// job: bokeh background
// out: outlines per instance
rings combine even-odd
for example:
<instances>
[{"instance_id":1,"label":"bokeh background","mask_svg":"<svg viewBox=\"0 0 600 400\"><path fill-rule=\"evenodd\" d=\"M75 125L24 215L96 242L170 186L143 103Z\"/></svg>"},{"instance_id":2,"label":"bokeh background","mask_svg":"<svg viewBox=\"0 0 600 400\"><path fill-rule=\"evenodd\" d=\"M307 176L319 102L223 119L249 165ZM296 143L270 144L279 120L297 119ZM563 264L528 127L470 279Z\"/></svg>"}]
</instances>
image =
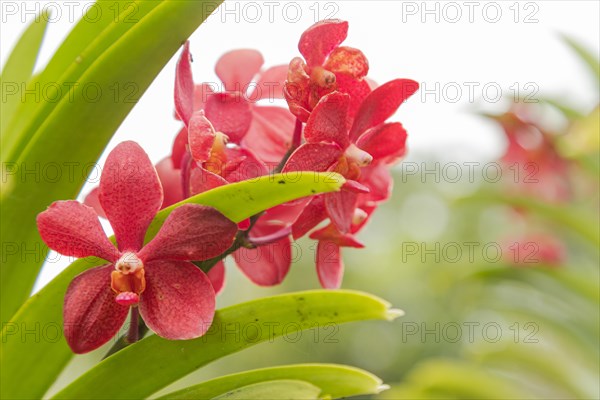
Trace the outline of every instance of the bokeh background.
<instances>
[{"instance_id":1,"label":"bokeh background","mask_svg":"<svg viewBox=\"0 0 600 400\"><path fill-rule=\"evenodd\" d=\"M370 370L393 387L382 398L480 398L600 399L599 243L598 124L600 24L600 3L593 1L449 2L364 1L274 2L227 1L190 39L194 59L193 70L196 80L218 82L212 69L220 54L235 48L256 48L262 51L268 66L285 63L297 54L297 42L301 32L318 19L333 17L350 21L350 32L345 44L362 49L371 62L370 77L381 83L401 76L421 83L421 90L406 103L392 120L400 120L409 132L409 155L395 170L394 197L377 212L359 238L367 245L363 250L344 249L346 272L343 287L377 294L407 313L393 323L369 322L311 330L225 358L189 376L164 392L218 375L259 367L300 362L343 362ZM174 120L172 100L175 59L171 60L116 133L107 150L122 140L137 140L156 162L166 156L180 123ZM229 262L226 291L218 298L220 307L273 294L319 287L314 268L314 243L303 239L295 249L295 262L283 285L271 288L255 287ZM89 2L76 2L71 15L59 4L60 14L50 26L38 64L43 66ZM58 2L30 2L32 14L11 16L2 11L2 59L34 13ZM75 359L55 387L79 374L102 356L103 350ZM37 285L39 289L71 261L52 256ZM98 182L91 182L82 191L83 196Z\"/></svg>"}]
</instances>

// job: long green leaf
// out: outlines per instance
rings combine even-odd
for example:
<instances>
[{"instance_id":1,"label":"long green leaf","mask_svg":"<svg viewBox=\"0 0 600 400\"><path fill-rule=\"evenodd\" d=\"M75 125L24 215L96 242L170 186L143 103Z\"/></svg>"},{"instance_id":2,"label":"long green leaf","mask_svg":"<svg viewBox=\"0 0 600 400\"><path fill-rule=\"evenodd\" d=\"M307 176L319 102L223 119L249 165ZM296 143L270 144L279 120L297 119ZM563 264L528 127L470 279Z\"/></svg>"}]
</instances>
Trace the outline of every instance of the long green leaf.
<instances>
[{"instance_id":1,"label":"long green leaf","mask_svg":"<svg viewBox=\"0 0 600 400\"><path fill-rule=\"evenodd\" d=\"M79 192L89 172L89 167L95 162L118 127L148 86L185 40L206 17L215 1L151 1L134 2L142 11L136 23L125 18L114 20L106 27L99 24L98 37L75 60L71 60L64 79L79 84L55 104L40 103L39 109L27 123L25 140L18 143L22 150L12 151L3 161L2 193L0 197L1 215L1 236L21 250L4 257L0 277L1 301L0 308L2 321L7 321L29 295L42 263L39 257L24 256L24 251L32 249L40 254L45 248L36 231L35 216L54 200L72 198ZM136 95L131 99L127 97L132 87ZM91 88L96 88L101 95L95 96ZM120 90L115 99L115 88Z\"/></svg>"},{"instance_id":2,"label":"long green leaf","mask_svg":"<svg viewBox=\"0 0 600 400\"><path fill-rule=\"evenodd\" d=\"M321 398L320 395L321 390L317 387L307 382L298 380L274 380L256 383L246 386L215 396L212 400L262 400L267 399L290 400L317 400Z\"/></svg>"},{"instance_id":3,"label":"long green leaf","mask_svg":"<svg viewBox=\"0 0 600 400\"><path fill-rule=\"evenodd\" d=\"M28 300L11 321L3 326L2 335L2 353L0 357L1 375L1 398L39 398L44 394L73 355L61 334L54 338L54 332L62 330L62 306L64 294L71 280L83 270L106 263L101 260L93 258L85 258L74 262L39 292ZM268 176L223 186L187 199L178 205L185 203L195 203L213 206L233 220L239 222L261 211L285 202L313 194L339 190L344 181L341 175L325 173L318 174L306 173L296 177L284 174ZM177 205L159 212L146 236L146 240L150 240L156 233L160 225ZM25 329L37 329L38 336L27 334ZM39 361L43 356L44 362Z\"/></svg>"},{"instance_id":4,"label":"long green leaf","mask_svg":"<svg viewBox=\"0 0 600 400\"><path fill-rule=\"evenodd\" d=\"M162 396L160 399L203 399L212 398L224 392L231 391L244 386L270 380L280 380L284 379L306 381L321 389L323 396L330 396L334 398L371 394L376 394L387 388L378 377L363 370L343 365L327 364L301 364L297 365L283 366L253 370L221 377Z\"/></svg>"},{"instance_id":5,"label":"long green leaf","mask_svg":"<svg viewBox=\"0 0 600 400\"><path fill-rule=\"evenodd\" d=\"M50 14L47 12L43 12L34 19L18 41L3 67L0 83L2 94L0 116L0 135L2 142L2 147L4 147L4 142L7 135L6 129L21 101L22 97L22 87L30 80L39 52L40 47L45 33Z\"/></svg>"},{"instance_id":6,"label":"long green leaf","mask_svg":"<svg viewBox=\"0 0 600 400\"><path fill-rule=\"evenodd\" d=\"M566 35L562 35L562 38L565 42L581 59L586 65L593 76L597 85L600 83L600 59L596 55L591 52L580 43L574 39Z\"/></svg>"},{"instance_id":7,"label":"long green leaf","mask_svg":"<svg viewBox=\"0 0 600 400\"><path fill-rule=\"evenodd\" d=\"M376 297L361 292L316 290L282 295L256 300L226 308L217 312L213 324L205 336L197 339L185 341L170 341L154 335L146 338L104 360L55 396L61 399L112 398L124 399L147 397L191 372L215 360L262 342L309 328L353 321L375 319L390 320L402 314L397 310L389 310L389 304ZM122 384L122 376L114 371L127 371L127 385ZM169 359L167 369L164 361Z\"/></svg>"}]
</instances>

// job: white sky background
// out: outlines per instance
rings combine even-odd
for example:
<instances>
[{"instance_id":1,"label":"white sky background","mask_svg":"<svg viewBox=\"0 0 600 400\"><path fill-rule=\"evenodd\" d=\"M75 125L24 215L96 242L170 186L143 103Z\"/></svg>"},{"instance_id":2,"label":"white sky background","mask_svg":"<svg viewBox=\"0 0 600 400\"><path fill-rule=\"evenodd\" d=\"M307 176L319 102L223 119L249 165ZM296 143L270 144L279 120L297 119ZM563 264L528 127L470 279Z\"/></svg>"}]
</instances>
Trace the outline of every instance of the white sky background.
<instances>
[{"instance_id":1,"label":"white sky background","mask_svg":"<svg viewBox=\"0 0 600 400\"><path fill-rule=\"evenodd\" d=\"M263 53L267 66L285 63L298 54L297 43L302 32L316 20L331 17L347 20L350 24L349 36L344 45L360 48L367 56L371 66L369 76L380 83L396 78L411 78L421 83L421 91L401 107L394 120L400 120L409 132L409 150L414 158L430 153L446 160L481 161L492 159L502 153L504 144L496 126L472 114L475 109L502 110L502 101L496 103L495 88L500 87L505 95L512 96L517 86L521 95L532 94L534 88L540 89L535 97L554 97L588 110L598 101L598 92L582 64L560 39L559 33L566 33L598 54L600 37L600 1L427 1L362 1L232 1L228 1L191 36L191 49L194 59L193 69L195 81L218 81L212 69L220 54L235 48L257 48ZM137 140L155 162L168 155L172 140L180 125L173 117L173 82L177 55L165 67L121 126L108 147L108 151L123 140ZM38 68L45 65L90 1L61 2L57 1L2 1L0 56L3 64L13 45L37 10L53 7L55 21L49 26L38 62ZM43 270L38 287L55 275L70 262L64 258ZM12 14L9 3L16 4L19 12ZM487 83L489 90L484 94L481 90ZM472 100L468 85L474 87Z\"/></svg>"}]
</instances>

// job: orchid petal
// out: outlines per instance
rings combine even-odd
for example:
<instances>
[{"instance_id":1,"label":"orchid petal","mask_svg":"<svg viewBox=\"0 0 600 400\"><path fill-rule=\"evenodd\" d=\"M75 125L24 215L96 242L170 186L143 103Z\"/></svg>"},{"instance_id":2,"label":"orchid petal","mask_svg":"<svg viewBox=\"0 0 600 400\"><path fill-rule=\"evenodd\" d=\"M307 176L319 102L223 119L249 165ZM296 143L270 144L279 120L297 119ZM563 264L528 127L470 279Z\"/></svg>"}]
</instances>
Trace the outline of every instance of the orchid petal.
<instances>
[{"instance_id":1,"label":"orchid petal","mask_svg":"<svg viewBox=\"0 0 600 400\"><path fill-rule=\"evenodd\" d=\"M226 90L231 91L245 92L249 84L259 71L264 62L264 59L259 51L251 49L240 49L225 53L217 62L215 69L217 75L225 85Z\"/></svg>"},{"instance_id":2,"label":"orchid petal","mask_svg":"<svg viewBox=\"0 0 600 400\"><path fill-rule=\"evenodd\" d=\"M74 352L80 354L89 352L108 342L118 331L123 324L127 316L129 308L118 304L115 300L115 294L111 288L111 274L114 269L113 265L106 265L88 270L75 277L68 287L65 297L63 312L65 340Z\"/></svg>"},{"instance_id":3,"label":"orchid petal","mask_svg":"<svg viewBox=\"0 0 600 400\"><path fill-rule=\"evenodd\" d=\"M106 216L100 204L99 199L99 189L100 188L96 187L88 193L83 202L85 205L94 209L98 216L106 219Z\"/></svg>"},{"instance_id":4,"label":"orchid petal","mask_svg":"<svg viewBox=\"0 0 600 400\"><path fill-rule=\"evenodd\" d=\"M239 93L216 93L208 97L205 106L206 117L210 120L217 132L221 132L227 135L232 143L239 143L247 132L252 121L252 113L249 102Z\"/></svg>"},{"instance_id":5,"label":"orchid petal","mask_svg":"<svg viewBox=\"0 0 600 400\"><path fill-rule=\"evenodd\" d=\"M362 168L360 181L370 189L369 194L361 195L369 201L377 203L385 201L390 197L392 189L393 181L389 171L389 168L383 164L373 164L363 169Z\"/></svg>"},{"instance_id":6,"label":"orchid petal","mask_svg":"<svg viewBox=\"0 0 600 400\"><path fill-rule=\"evenodd\" d=\"M220 260L210 269L207 275L212 285L216 295L220 294L224 287L225 281L225 268L224 261Z\"/></svg>"},{"instance_id":7,"label":"orchid petal","mask_svg":"<svg viewBox=\"0 0 600 400\"><path fill-rule=\"evenodd\" d=\"M324 194L325 204L329 218L341 233L349 233L358 198L358 194L344 190L340 190L342 191Z\"/></svg>"},{"instance_id":8,"label":"orchid petal","mask_svg":"<svg viewBox=\"0 0 600 400\"><path fill-rule=\"evenodd\" d=\"M356 115L353 125L350 131L350 138L353 142L364 132L382 123L388 118L393 115L402 103L418 90L419 84L413 80L405 79L396 79L378 87L369 94L362 104Z\"/></svg>"},{"instance_id":9,"label":"orchid petal","mask_svg":"<svg viewBox=\"0 0 600 400\"><path fill-rule=\"evenodd\" d=\"M274 99L283 99L283 89L288 73L288 65L277 65L279 66L274 66L268 69L260 75L256 89L248 97L253 101L264 100L268 99L271 103Z\"/></svg>"},{"instance_id":10,"label":"orchid petal","mask_svg":"<svg viewBox=\"0 0 600 400\"><path fill-rule=\"evenodd\" d=\"M332 165L336 163L343 154L343 150L335 143L305 143L292 153L282 171L283 173L301 171L310 171L323 172L328 170Z\"/></svg>"},{"instance_id":11,"label":"orchid petal","mask_svg":"<svg viewBox=\"0 0 600 400\"><path fill-rule=\"evenodd\" d=\"M402 157L406 152L406 145L407 133L400 122L394 123L386 123L369 130L359 137L357 141L357 146L371 155L374 161L380 161L390 164Z\"/></svg>"},{"instance_id":12,"label":"orchid petal","mask_svg":"<svg viewBox=\"0 0 600 400\"><path fill-rule=\"evenodd\" d=\"M161 337L173 340L183 340L196 338L202 336L209 328L213 320L215 308L215 293L210 280L201 270L191 263L182 261L161 261L150 262L145 265L146 275L146 287L140 298L139 308L141 315L148 327Z\"/></svg>"},{"instance_id":13,"label":"orchid petal","mask_svg":"<svg viewBox=\"0 0 600 400\"><path fill-rule=\"evenodd\" d=\"M117 243L121 251L131 250L138 251L142 246L146 230L163 203L163 191L156 171L147 155L137 143L131 141L127 141L119 144L108 156L100 181L100 187L99 200L114 231Z\"/></svg>"},{"instance_id":14,"label":"orchid petal","mask_svg":"<svg viewBox=\"0 0 600 400\"><path fill-rule=\"evenodd\" d=\"M192 167L190 174L190 194L193 195L199 194L214 188L222 186L227 184L228 182L220 176L213 173L203 168L199 167Z\"/></svg>"},{"instance_id":15,"label":"orchid petal","mask_svg":"<svg viewBox=\"0 0 600 400\"><path fill-rule=\"evenodd\" d=\"M231 148L227 147L226 152L228 161L222 173L224 179L228 182L238 182L266 175L269 172L265 165L251 150L239 147Z\"/></svg>"},{"instance_id":16,"label":"orchid petal","mask_svg":"<svg viewBox=\"0 0 600 400\"><path fill-rule=\"evenodd\" d=\"M164 196L161 208L165 208L181 201L184 199L182 187L182 183L181 170L173 167L172 160L168 157L160 161L155 167L163 189Z\"/></svg>"},{"instance_id":17,"label":"orchid petal","mask_svg":"<svg viewBox=\"0 0 600 400\"><path fill-rule=\"evenodd\" d=\"M303 236L320 223L327 218L327 214L324 201L323 196L319 196L313 198L298 217L292 227L292 233L295 240Z\"/></svg>"},{"instance_id":18,"label":"orchid petal","mask_svg":"<svg viewBox=\"0 0 600 400\"><path fill-rule=\"evenodd\" d=\"M350 47L342 46L334 49L329 56L324 66L324 68L336 74L341 73L349 75L357 79L361 79L367 75L369 68L368 60L360 50Z\"/></svg>"},{"instance_id":19,"label":"orchid petal","mask_svg":"<svg viewBox=\"0 0 600 400\"><path fill-rule=\"evenodd\" d=\"M184 125L178 133L175 139L172 147L171 156L173 167L177 169L181 169L182 160L184 155L187 151L188 139L188 130Z\"/></svg>"},{"instance_id":20,"label":"orchid petal","mask_svg":"<svg viewBox=\"0 0 600 400\"><path fill-rule=\"evenodd\" d=\"M267 163L278 164L290 147L295 124L295 120L294 115L284 108L268 106L255 106L253 109L253 119L249 130L242 141L243 146L252 150L257 154L260 159Z\"/></svg>"},{"instance_id":21,"label":"orchid petal","mask_svg":"<svg viewBox=\"0 0 600 400\"><path fill-rule=\"evenodd\" d=\"M348 95L340 92L335 92L322 97L321 99L313 110L304 129L304 135L308 143L327 142L333 142L339 145L342 149L346 149L350 144L347 127L347 123L349 104L350 99Z\"/></svg>"},{"instance_id":22,"label":"orchid petal","mask_svg":"<svg viewBox=\"0 0 600 400\"><path fill-rule=\"evenodd\" d=\"M189 41L186 41L176 67L175 90L175 97L174 95L176 113L179 118L187 125L194 109L194 85L191 67L191 56L189 50Z\"/></svg>"},{"instance_id":23,"label":"orchid petal","mask_svg":"<svg viewBox=\"0 0 600 400\"><path fill-rule=\"evenodd\" d=\"M232 245L234 237L237 231L237 225L224 216L220 212L213 208L196 204L185 204L172 211L155 237L139 253L139 257L145 262L162 259L194 261L206 260L217 256L223 253Z\"/></svg>"},{"instance_id":24,"label":"orchid petal","mask_svg":"<svg viewBox=\"0 0 600 400\"><path fill-rule=\"evenodd\" d=\"M190 151L192 156L195 161L200 163L209 159L216 135L215 129L209 120L205 116L203 111L196 111L190 120L188 131L188 139Z\"/></svg>"},{"instance_id":25,"label":"orchid petal","mask_svg":"<svg viewBox=\"0 0 600 400\"><path fill-rule=\"evenodd\" d=\"M314 239L320 241L328 241L334 243L339 246L343 247L364 248L364 245L360 242L350 233L343 234L337 230L334 224L329 224L329 225L310 234L310 239Z\"/></svg>"},{"instance_id":26,"label":"orchid petal","mask_svg":"<svg viewBox=\"0 0 600 400\"><path fill-rule=\"evenodd\" d=\"M92 208L75 201L56 201L46 210L37 216L37 224L40 235L48 247L66 256L82 257L95 256L113 262L117 260L119 256L117 249L108 239L101 226L96 213Z\"/></svg>"},{"instance_id":27,"label":"orchid petal","mask_svg":"<svg viewBox=\"0 0 600 400\"><path fill-rule=\"evenodd\" d=\"M304 57L309 67L322 65L326 58L338 45L344 41L347 36L348 28L348 22L335 19L321 20L308 28L302 35L299 42L299 51Z\"/></svg>"},{"instance_id":28,"label":"orchid petal","mask_svg":"<svg viewBox=\"0 0 600 400\"><path fill-rule=\"evenodd\" d=\"M349 125L350 126L365 98L370 94L372 90L369 85L367 79L361 79L359 80L349 75L341 73L336 74L337 91L348 94L350 98L348 113Z\"/></svg>"},{"instance_id":29,"label":"orchid petal","mask_svg":"<svg viewBox=\"0 0 600 400\"><path fill-rule=\"evenodd\" d=\"M330 289L336 289L340 287L343 276L344 267L340 252L340 247L336 244L330 241L325 240L319 242L317 246L316 263L318 277L323 288Z\"/></svg>"},{"instance_id":30,"label":"orchid petal","mask_svg":"<svg viewBox=\"0 0 600 400\"><path fill-rule=\"evenodd\" d=\"M289 236L285 236L278 241L252 249L242 248L234 253L234 258L236 263L245 275L254 283L261 286L271 286L281 283L287 274L291 264L291 245ZM266 236L282 229L280 225L269 225L269 221L263 217L258 220L251 233L251 241L253 236Z\"/></svg>"}]
</instances>

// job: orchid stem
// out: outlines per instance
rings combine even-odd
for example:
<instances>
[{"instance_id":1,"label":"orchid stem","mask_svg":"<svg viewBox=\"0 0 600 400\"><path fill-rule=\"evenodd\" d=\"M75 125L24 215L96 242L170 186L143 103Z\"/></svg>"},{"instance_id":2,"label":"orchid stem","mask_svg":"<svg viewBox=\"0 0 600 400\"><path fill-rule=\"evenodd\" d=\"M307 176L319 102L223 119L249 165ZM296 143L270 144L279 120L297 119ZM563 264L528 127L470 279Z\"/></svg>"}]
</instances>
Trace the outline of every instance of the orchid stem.
<instances>
[{"instance_id":1,"label":"orchid stem","mask_svg":"<svg viewBox=\"0 0 600 400\"><path fill-rule=\"evenodd\" d=\"M129 328L127 336L127 341L131 344L137 342L139 339L139 308L136 306L131 307L131 311L130 322Z\"/></svg>"},{"instance_id":2,"label":"orchid stem","mask_svg":"<svg viewBox=\"0 0 600 400\"><path fill-rule=\"evenodd\" d=\"M135 306L132 310L132 322L133 320L133 315L135 312L137 323L131 323L128 333L121 336L110 349L103 358L104 359L116 353L134 343L130 341L130 336L133 324L137 329L137 342L141 338L147 333L148 329L144 322L139 317L139 309ZM134 312L134 308L136 311Z\"/></svg>"}]
</instances>

